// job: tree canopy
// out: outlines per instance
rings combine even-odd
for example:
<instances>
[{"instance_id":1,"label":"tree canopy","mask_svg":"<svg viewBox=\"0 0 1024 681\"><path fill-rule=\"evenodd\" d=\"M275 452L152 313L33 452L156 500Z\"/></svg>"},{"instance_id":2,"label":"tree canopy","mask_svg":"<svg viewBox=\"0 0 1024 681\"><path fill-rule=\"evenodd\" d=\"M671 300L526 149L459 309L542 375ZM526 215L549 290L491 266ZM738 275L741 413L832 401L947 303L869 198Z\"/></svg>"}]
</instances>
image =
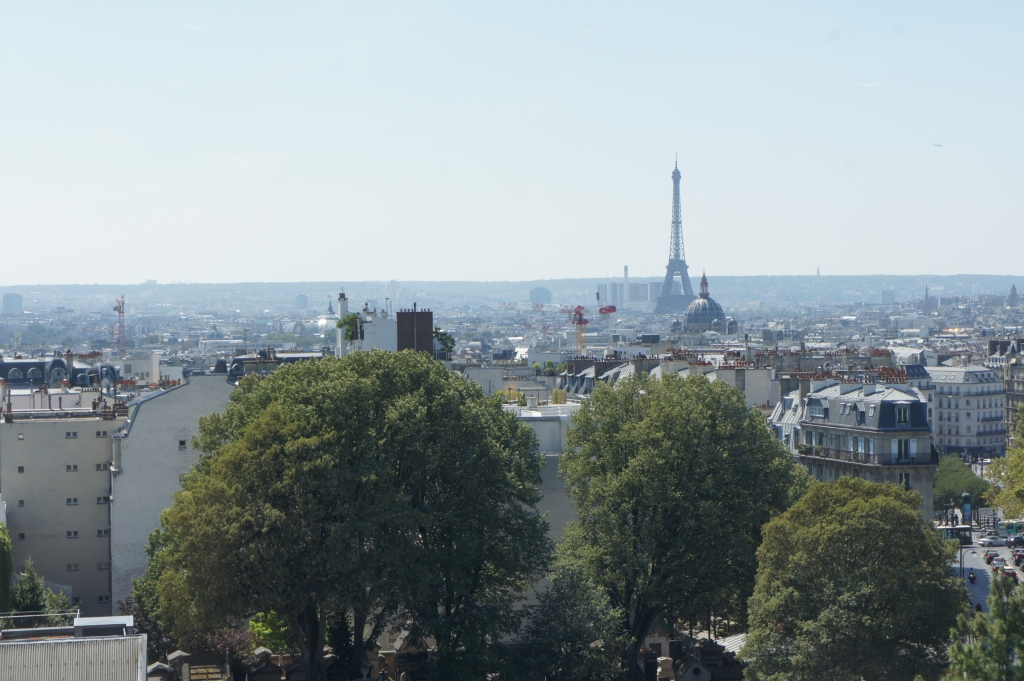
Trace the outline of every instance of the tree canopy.
<instances>
[{"instance_id":1,"label":"tree canopy","mask_svg":"<svg viewBox=\"0 0 1024 681\"><path fill-rule=\"evenodd\" d=\"M989 609L988 613L969 611L961 614L957 623L957 629L952 632L953 644L950 650L950 678L977 681L1024 681L1024 592L1016 588L1011 578L995 574L987 601Z\"/></svg>"},{"instance_id":2,"label":"tree canopy","mask_svg":"<svg viewBox=\"0 0 1024 681\"><path fill-rule=\"evenodd\" d=\"M701 595L742 602L752 586L762 525L788 506L796 471L787 452L769 430L760 414L747 410L742 394L729 386L702 378L633 376L612 388L601 384L575 414L560 469L579 518L569 525L559 549L559 564L577 570L601 590L618 614L618 626L625 642L618 651L620 674L629 679L646 634L661 619L672 622Z\"/></svg>"},{"instance_id":3,"label":"tree canopy","mask_svg":"<svg viewBox=\"0 0 1024 681\"><path fill-rule=\"evenodd\" d=\"M349 632L348 648L332 640L337 653L350 661L352 678L358 676L365 645L396 612L414 632L437 639L436 667L478 672L489 648L519 622L512 606L518 592L538 575L548 556L547 525L536 510L541 459L533 432L482 392L422 353L374 351L283 366L268 377L247 377L233 394L224 413L203 417L194 445L204 453L161 518L160 543L150 561L159 566L159 611L174 638L196 644L206 635L256 613L270 611L287 623L309 679L317 679L328 630Z\"/></svg>"},{"instance_id":4,"label":"tree canopy","mask_svg":"<svg viewBox=\"0 0 1024 681\"><path fill-rule=\"evenodd\" d=\"M9 533L6 525L0 523L0 613L12 610L12 592L11 587L13 566L12 565L12 547Z\"/></svg>"},{"instance_id":5,"label":"tree canopy","mask_svg":"<svg viewBox=\"0 0 1024 681\"><path fill-rule=\"evenodd\" d=\"M1003 507L1005 517L1020 518L1024 513L1024 404L1017 411L1012 439L1013 446L1009 447L1005 456L997 459L988 467L987 472L996 484L997 492L991 500L992 505Z\"/></svg>"},{"instance_id":6,"label":"tree canopy","mask_svg":"<svg viewBox=\"0 0 1024 681\"><path fill-rule=\"evenodd\" d=\"M750 631L743 653L749 662L747 677L756 681L812 681L826 678L838 681L911 680L919 673L926 679L938 679L946 662L946 638L958 612L964 608L965 596L961 583L949 575L948 567L957 552L919 515L920 495L896 486L875 484L846 475L832 482L813 485L802 500L765 526L754 593L750 601Z\"/></svg>"},{"instance_id":7,"label":"tree canopy","mask_svg":"<svg viewBox=\"0 0 1024 681\"><path fill-rule=\"evenodd\" d=\"M991 486L990 483L980 478L956 455L946 455L941 458L937 469L933 494L933 507L935 511L943 511L948 503L959 509L963 492L969 492L972 497L972 502L975 507L985 506L987 502L986 496Z\"/></svg>"}]
</instances>

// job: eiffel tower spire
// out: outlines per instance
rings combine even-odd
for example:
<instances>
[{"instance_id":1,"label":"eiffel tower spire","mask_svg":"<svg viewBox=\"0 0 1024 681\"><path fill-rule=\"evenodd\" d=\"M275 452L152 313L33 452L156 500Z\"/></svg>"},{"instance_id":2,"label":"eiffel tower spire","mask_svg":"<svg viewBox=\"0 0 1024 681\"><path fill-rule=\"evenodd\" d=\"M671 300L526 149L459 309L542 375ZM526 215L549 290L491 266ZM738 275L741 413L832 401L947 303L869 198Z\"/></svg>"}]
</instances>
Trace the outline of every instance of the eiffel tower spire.
<instances>
[{"instance_id":1,"label":"eiffel tower spire","mask_svg":"<svg viewBox=\"0 0 1024 681\"><path fill-rule=\"evenodd\" d=\"M662 314L685 311L689 304L695 297L688 273L682 235L680 188L681 173L678 169L678 158L671 176L673 183L673 198L671 228L670 253L665 280L655 308L655 314ZM674 279L678 276L681 280L681 293L675 293Z\"/></svg>"}]
</instances>

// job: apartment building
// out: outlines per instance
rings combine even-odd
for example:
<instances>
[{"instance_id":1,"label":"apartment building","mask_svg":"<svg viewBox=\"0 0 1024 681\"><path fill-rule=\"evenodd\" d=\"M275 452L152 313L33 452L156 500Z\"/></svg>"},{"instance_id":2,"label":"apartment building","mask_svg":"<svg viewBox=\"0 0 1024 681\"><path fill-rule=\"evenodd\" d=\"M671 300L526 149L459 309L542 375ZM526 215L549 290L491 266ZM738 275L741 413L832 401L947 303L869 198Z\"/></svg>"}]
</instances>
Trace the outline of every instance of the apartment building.
<instances>
[{"instance_id":1,"label":"apartment building","mask_svg":"<svg viewBox=\"0 0 1024 681\"><path fill-rule=\"evenodd\" d=\"M845 474L875 482L890 482L917 491L923 498L921 510L926 517L931 513L935 470L938 463L938 454L932 452L927 402L915 390L873 385L824 380L808 382L807 386L786 394L775 408L770 419L777 436L787 443L799 463L820 480L833 480Z\"/></svg>"},{"instance_id":2,"label":"apartment building","mask_svg":"<svg viewBox=\"0 0 1024 681\"><path fill-rule=\"evenodd\" d=\"M11 538L14 569L21 570L29 556L46 581L65 587L72 601L87 616L111 615L110 550L111 466L115 435L126 423L127 407L95 389L79 391L41 387L21 390L2 387L4 418L0 428L0 494L7 505L6 521Z\"/></svg>"},{"instance_id":3,"label":"apartment building","mask_svg":"<svg viewBox=\"0 0 1024 681\"><path fill-rule=\"evenodd\" d=\"M1006 448L1006 390L1001 374L985 366L972 366L956 367L936 366L926 368L935 386L932 426L935 444L941 454L956 454L965 460L976 462L981 459L1004 456Z\"/></svg>"}]
</instances>

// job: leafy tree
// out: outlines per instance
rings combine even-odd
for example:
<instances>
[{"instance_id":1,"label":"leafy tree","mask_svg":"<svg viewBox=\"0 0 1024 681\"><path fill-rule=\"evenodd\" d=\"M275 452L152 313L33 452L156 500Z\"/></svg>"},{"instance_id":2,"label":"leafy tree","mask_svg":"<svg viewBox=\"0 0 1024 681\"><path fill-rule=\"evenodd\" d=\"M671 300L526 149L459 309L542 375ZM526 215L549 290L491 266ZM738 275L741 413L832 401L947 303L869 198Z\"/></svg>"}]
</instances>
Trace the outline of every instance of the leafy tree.
<instances>
[{"instance_id":1,"label":"leafy tree","mask_svg":"<svg viewBox=\"0 0 1024 681\"><path fill-rule=\"evenodd\" d=\"M997 459L987 468L987 472L995 483L997 491L995 498L990 500L993 505L1002 507L1006 517L1021 517L1024 513L1024 404L1018 408L1014 425L1013 446L1009 447L1005 456Z\"/></svg>"},{"instance_id":2,"label":"leafy tree","mask_svg":"<svg viewBox=\"0 0 1024 681\"><path fill-rule=\"evenodd\" d=\"M435 328L433 332L433 336L438 342L444 350L446 354L450 356L454 352L456 345L456 340L449 332L441 330L440 328Z\"/></svg>"},{"instance_id":3,"label":"leafy tree","mask_svg":"<svg viewBox=\"0 0 1024 681\"><path fill-rule=\"evenodd\" d=\"M967 492L971 494L973 505L979 507L986 505L985 497L991 486L988 482L975 475L968 465L961 461L957 455L946 455L941 458L937 469L933 494L933 507L935 511L943 511L948 502L959 509L962 493Z\"/></svg>"},{"instance_id":4,"label":"leafy tree","mask_svg":"<svg viewBox=\"0 0 1024 681\"><path fill-rule=\"evenodd\" d=\"M12 591L12 605L15 612L35 614L31 616L23 616L17 620L17 626L22 627L57 626L68 624L66 615L48 614L71 609L66 595L62 592L55 592L46 585L45 578L35 570L30 556L26 561L23 571L15 582Z\"/></svg>"},{"instance_id":5,"label":"leafy tree","mask_svg":"<svg viewBox=\"0 0 1024 681\"><path fill-rule=\"evenodd\" d=\"M0 524L0 612L9 612L12 608L12 591L11 587L12 577L12 546L8 530L6 525Z\"/></svg>"},{"instance_id":6,"label":"leafy tree","mask_svg":"<svg viewBox=\"0 0 1024 681\"><path fill-rule=\"evenodd\" d=\"M618 622L627 644L619 648L620 673L630 678L646 634L659 619L672 620L702 594L748 594L755 574L755 551L760 542L761 526L787 505L795 472L791 459L757 412L747 411L742 394L731 387L699 378L634 376L612 388L601 384L575 414L560 468L569 496L581 517L567 528L559 552L559 563L579 570L601 589L620 614Z\"/></svg>"},{"instance_id":7,"label":"leafy tree","mask_svg":"<svg viewBox=\"0 0 1024 681\"><path fill-rule=\"evenodd\" d=\"M1010 577L995 575L988 597L989 613L966 611L959 616L956 629L952 633L953 643L950 649L950 679L970 679L974 681L1024 681L1024 591L1017 589Z\"/></svg>"},{"instance_id":8,"label":"leafy tree","mask_svg":"<svg viewBox=\"0 0 1024 681\"><path fill-rule=\"evenodd\" d=\"M349 341L358 340L360 317L359 313L350 313L336 322L336 328L343 330L343 336L344 340Z\"/></svg>"},{"instance_id":9,"label":"leafy tree","mask_svg":"<svg viewBox=\"0 0 1024 681\"><path fill-rule=\"evenodd\" d=\"M915 492L845 476L834 482L815 484L797 504L764 527L764 541L758 552L759 566L754 594L750 600L750 631L743 654L749 661L747 676L755 681L808 681L826 678L841 681L913 679L918 673L926 679L938 679L946 662L946 639L957 614L965 605L964 587L949 574L948 566L955 557L955 548L923 521L919 512L920 496Z\"/></svg>"},{"instance_id":10,"label":"leafy tree","mask_svg":"<svg viewBox=\"0 0 1024 681\"><path fill-rule=\"evenodd\" d=\"M421 353L374 351L287 366L264 378L247 377L232 395L225 413L203 416L194 446L204 453L160 521L165 543L152 560L162 565L158 588L161 615L173 636L184 643L226 628L231 622L269 609L286 622L309 679L318 678L327 635L350 646L338 654L355 666L349 673L354 678L366 646L379 632L385 615L403 610L407 624L438 640L435 661L439 669L472 669L483 653L519 622L512 608L516 593L533 578L545 558L546 526L535 508L541 461L533 431L465 381Z\"/></svg>"},{"instance_id":11,"label":"leafy tree","mask_svg":"<svg viewBox=\"0 0 1024 681\"><path fill-rule=\"evenodd\" d=\"M139 577L133 580L132 593L123 601L117 602L118 608L122 615L131 615L134 619L134 627L136 631L147 635L147 659L151 664L177 649L177 644L166 632L168 624L162 616L158 590L159 579L163 571L162 549L166 539L165 535L159 528L150 535L146 549L149 560L146 571Z\"/></svg>"},{"instance_id":12,"label":"leafy tree","mask_svg":"<svg viewBox=\"0 0 1024 681\"><path fill-rule=\"evenodd\" d=\"M540 375L541 371L541 366L538 362L534 362L532 366L533 369L535 373L535 375Z\"/></svg>"},{"instance_id":13,"label":"leafy tree","mask_svg":"<svg viewBox=\"0 0 1024 681\"><path fill-rule=\"evenodd\" d=\"M530 614L522 635L522 642L514 657L517 663L509 676L513 678L553 681L605 681L619 677L619 650L626 642L620 640L624 633L619 625L623 613L610 605L606 594L577 570L567 569L557 573L550 588L539 595L537 605L530 607Z\"/></svg>"},{"instance_id":14,"label":"leafy tree","mask_svg":"<svg viewBox=\"0 0 1024 681\"><path fill-rule=\"evenodd\" d=\"M497 667L501 651L500 641L519 630L522 613L514 607L522 592L543 575L550 555L549 526L537 510L542 459L534 431L494 400L485 398L480 389L427 358L415 359L399 352L414 383L416 400L406 399L395 403L390 444L398 450L411 475L403 483L403 493L415 514L416 530L405 572L404 624L417 636L436 640L432 675L445 680L478 679Z\"/></svg>"},{"instance_id":15,"label":"leafy tree","mask_svg":"<svg viewBox=\"0 0 1024 681\"><path fill-rule=\"evenodd\" d=\"M267 648L276 653L285 653L293 650L294 646L287 622L273 611L265 613L258 613L250 619L248 628L255 638L256 644Z\"/></svg>"}]
</instances>

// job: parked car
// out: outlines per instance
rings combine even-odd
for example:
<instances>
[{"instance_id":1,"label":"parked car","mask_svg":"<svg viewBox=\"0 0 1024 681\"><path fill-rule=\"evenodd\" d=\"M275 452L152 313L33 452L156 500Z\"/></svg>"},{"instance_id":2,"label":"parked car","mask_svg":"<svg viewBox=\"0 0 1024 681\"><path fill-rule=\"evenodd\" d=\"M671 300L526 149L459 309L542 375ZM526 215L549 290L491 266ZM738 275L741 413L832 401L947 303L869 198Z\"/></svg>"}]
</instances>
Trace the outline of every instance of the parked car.
<instances>
[{"instance_id":1,"label":"parked car","mask_svg":"<svg viewBox=\"0 0 1024 681\"><path fill-rule=\"evenodd\" d=\"M980 546L987 547L1002 546L1006 546L1006 540L1000 537L983 537L976 542Z\"/></svg>"}]
</instances>

